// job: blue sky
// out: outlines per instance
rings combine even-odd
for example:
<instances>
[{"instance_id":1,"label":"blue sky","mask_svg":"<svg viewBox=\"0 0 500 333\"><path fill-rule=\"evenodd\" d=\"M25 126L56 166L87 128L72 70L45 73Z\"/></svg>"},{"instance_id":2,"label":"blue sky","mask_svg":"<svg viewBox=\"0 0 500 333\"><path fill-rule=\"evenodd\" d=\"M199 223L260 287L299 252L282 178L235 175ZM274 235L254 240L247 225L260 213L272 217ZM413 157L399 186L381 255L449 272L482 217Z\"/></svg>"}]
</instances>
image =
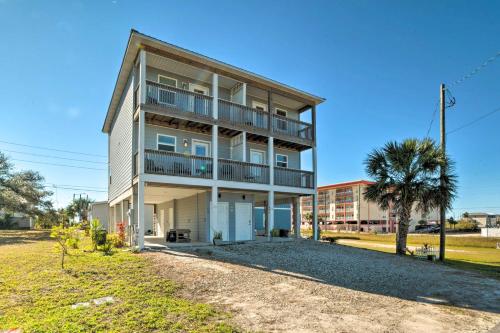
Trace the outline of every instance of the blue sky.
<instances>
[{"instance_id":1,"label":"blue sky","mask_svg":"<svg viewBox=\"0 0 500 333\"><path fill-rule=\"evenodd\" d=\"M440 82L451 83L469 72L499 51L500 19L500 3L492 1L299 1L160 1L156 2L108 1L26 1L0 0L0 26L3 38L0 46L1 100L0 141L47 147L107 156L107 137L100 132L131 27L161 39L325 97L327 101L318 108L319 182L323 184L366 178L362 162L368 152L390 140L425 136L437 101ZM465 210L500 212L500 111L485 119L448 136L448 151L456 162L460 185L455 214ZM8 150L18 169L39 169L49 184L90 187L94 190L105 190L106 172L105 158L29 148L0 142L0 150ZM500 58L471 78L450 89L458 102L447 114L447 129L452 130L500 106ZM97 200L106 199L106 193L59 188L54 198L58 205L66 204L73 194L84 192ZM80 166L95 169L80 169L17 161L24 160ZM437 116L429 135L438 140L439 125ZM57 159L29 154L47 155L91 161L92 163Z\"/></svg>"}]
</instances>

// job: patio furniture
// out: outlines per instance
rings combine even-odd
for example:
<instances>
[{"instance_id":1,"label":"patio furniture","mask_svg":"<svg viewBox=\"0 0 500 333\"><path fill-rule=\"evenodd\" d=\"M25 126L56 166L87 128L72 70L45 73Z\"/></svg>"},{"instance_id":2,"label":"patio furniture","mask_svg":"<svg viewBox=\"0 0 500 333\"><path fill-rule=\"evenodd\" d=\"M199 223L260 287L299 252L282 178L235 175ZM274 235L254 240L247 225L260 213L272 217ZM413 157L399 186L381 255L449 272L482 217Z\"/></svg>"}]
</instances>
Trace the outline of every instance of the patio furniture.
<instances>
[{"instance_id":1,"label":"patio furniture","mask_svg":"<svg viewBox=\"0 0 500 333\"><path fill-rule=\"evenodd\" d=\"M189 229L170 229L168 233L167 234L166 241L169 242L191 242L190 236L191 230Z\"/></svg>"}]
</instances>

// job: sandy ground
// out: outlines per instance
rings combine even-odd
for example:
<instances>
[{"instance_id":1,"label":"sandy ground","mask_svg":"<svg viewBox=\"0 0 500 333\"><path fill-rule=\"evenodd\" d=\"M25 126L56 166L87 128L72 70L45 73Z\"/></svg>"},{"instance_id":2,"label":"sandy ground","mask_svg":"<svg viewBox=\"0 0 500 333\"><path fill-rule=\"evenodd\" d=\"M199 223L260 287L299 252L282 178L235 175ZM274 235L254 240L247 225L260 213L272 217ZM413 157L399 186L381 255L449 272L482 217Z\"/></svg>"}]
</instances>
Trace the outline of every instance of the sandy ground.
<instances>
[{"instance_id":1,"label":"sandy ground","mask_svg":"<svg viewBox=\"0 0 500 333\"><path fill-rule=\"evenodd\" d=\"M338 245L301 240L287 243L269 243L205 248L177 251L146 253L153 261L160 274L183 285L182 296L209 303L233 313L233 322L244 330L275 332L487 332L500 322L500 281L483 277L474 273L459 270L427 262Z\"/></svg>"}]
</instances>

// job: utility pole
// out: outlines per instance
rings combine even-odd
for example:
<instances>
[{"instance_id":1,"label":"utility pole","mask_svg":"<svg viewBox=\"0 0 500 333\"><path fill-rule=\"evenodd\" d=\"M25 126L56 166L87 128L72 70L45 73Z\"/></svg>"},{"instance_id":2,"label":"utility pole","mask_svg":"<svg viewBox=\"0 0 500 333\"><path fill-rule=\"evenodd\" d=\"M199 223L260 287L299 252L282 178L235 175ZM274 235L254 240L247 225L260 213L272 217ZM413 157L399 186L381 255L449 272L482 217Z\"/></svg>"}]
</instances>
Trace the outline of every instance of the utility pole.
<instances>
[{"instance_id":1,"label":"utility pole","mask_svg":"<svg viewBox=\"0 0 500 333\"><path fill-rule=\"evenodd\" d=\"M440 144L441 150L444 156L446 153L446 141L445 118L445 85L441 83L440 88ZM444 262L445 258L445 250L446 228L446 207L442 201L440 204L440 240L439 257L440 261ZM445 169L442 166L440 169L440 187L443 188L444 184Z\"/></svg>"}]
</instances>

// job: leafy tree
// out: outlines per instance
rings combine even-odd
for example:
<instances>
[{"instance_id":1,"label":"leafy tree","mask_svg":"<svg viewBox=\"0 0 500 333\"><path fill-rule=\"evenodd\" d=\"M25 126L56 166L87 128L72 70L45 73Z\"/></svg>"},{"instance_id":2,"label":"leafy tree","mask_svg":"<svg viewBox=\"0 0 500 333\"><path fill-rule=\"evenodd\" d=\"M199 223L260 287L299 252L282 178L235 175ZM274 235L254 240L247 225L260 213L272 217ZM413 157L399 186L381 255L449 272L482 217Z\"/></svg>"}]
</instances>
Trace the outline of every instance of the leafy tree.
<instances>
[{"instance_id":1,"label":"leafy tree","mask_svg":"<svg viewBox=\"0 0 500 333\"><path fill-rule=\"evenodd\" d=\"M425 226L427 223L427 221L423 219L422 219L417 222L420 226Z\"/></svg>"},{"instance_id":2,"label":"leafy tree","mask_svg":"<svg viewBox=\"0 0 500 333\"><path fill-rule=\"evenodd\" d=\"M455 227L458 222L459 221L457 221L452 217L450 217L447 222L449 222L447 223L453 227L453 229L455 229Z\"/></svg>"},{"instance_id":3,"label":"leafy tree","mask_svg":"<svg viewBox=\"0 0 500 333\"><path fill-rule=\"evenodd\" d=\"M59 249L61 252L61 269L64 269L64 261L65 257L68 253L68 247L78 248L79 237L77 227L72 227L66 228L62 225L52 227L50 237L56 239Z\"/></svg>"},{"instance_id":4,"label":"leafy tree","mask_svg":"<svg viewBox=\"0 0 500 333\"><path fill-rule=\"evenodd\" d=\"M456 192L456 177L452 172L452 163L448 157L444 155L439 147L430 139L419 140L415 139L407 139L400 143L390 142L380 149L376 149L369 154L365 162L367 174L375 180L374 184L368 186L364 195L365 199L376 203L384 210L389 209L389 204L393 205L399 218L399 225L397 237L396 251L397 255L404 255L406 251L407 237L412 207L416 206L417 211L427 214L430 210L439 207L442 202L446 210L450 208ZM440 168L444 168L443 186L440 185Z\"/></svg>"},{"instance_id":5,"label":"leafy tree","mask_svg":"<svg viewBox=\"0 0 500 333\"><path fill-rule=\"evenodd\" d=\"M469 213L468 212L464 212L463 214L463 218L467 218L465 219L469 218Z\"/></svg>"},{"instance_id":6,"label":"leafy tree","mask_svg":"<svg viewBox=\"0 0 500 333\"><path fill-rule=\"evenodd\" d=\"M13 166L9 161L6 155L0 152L0 210L6 211L23 213L33 217L44 212L46 210L51 208L52 204L49 199L52 192L45 190L44 185L44 178L37 172L29 170L17 172L13 171Z\"/></svg>"},{"instance_id":7,"label":"leafy tree","mask_svg":"<svg viewBox=\"0 0 500 333\"><path fill-rule=\"evenodd\" d=\"M89 220L88 219L88 214L90 206L90 204L94 202L93 200L88 198L89 197L81 197L77 198L74 198L69 204L66 209L66 214L67 212L68 217L73 218L77 215L80 219L80 222Z\"/></svg>"}]
</instances>

